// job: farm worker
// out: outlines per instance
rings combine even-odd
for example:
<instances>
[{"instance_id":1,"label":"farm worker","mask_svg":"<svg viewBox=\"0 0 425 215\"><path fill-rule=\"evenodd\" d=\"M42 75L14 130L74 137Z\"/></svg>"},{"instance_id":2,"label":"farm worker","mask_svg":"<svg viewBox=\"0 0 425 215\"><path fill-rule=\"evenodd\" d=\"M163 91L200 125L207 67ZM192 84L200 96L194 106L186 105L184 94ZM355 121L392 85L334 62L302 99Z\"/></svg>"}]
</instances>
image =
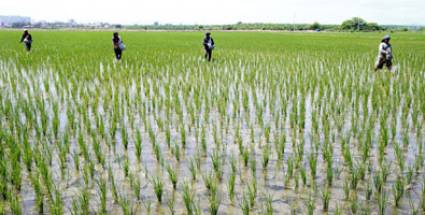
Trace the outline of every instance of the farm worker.
<instances>
[{"instance_id":1,"label":"farm worker","mask_svg":"<svg viewBox=\"0 0 425 215\"><path fill-rule=\"evenodd\" d=\"M125 48L125 46L121 38L118 34L118 32L114 32L113 35L112 41L114 48L115 55L117 60L120 60L122 56L122 52Z\"/></svg>"},{"instance_id":2,"label":"farm worker","mask_svg":"<svg viewBox=\"0 0 425 215\"><path fill-rule=\"evenodd\" d=\"M392 59L393 57L392 50L390 42L390 37L391 36L388 35L384 36L379 46L379 51L377 59L375 66L375 71L379 70L377 69L382 69L384 65L386 66L388 70L392 71Z\"/></svg>"},{"instance_id":3,"label":"farm worker","mask_svg":"<svg viewBox=\"0 0 425 215\"><path fill-rule=\"evenodd\" d=\"M33 42L32 37L28 30L26 29L25 29L21 38L20 43L22 43L23 42L27 51L30 51L31 50L31 46L32 42Z\"/></svg>"},{"instance_id":4,"label":"farm worker","mask_svg":"<svg viewBox=\"0 0 425 215\"><path fill-rule=\"evenodd\" d=\"M214 41L212 37L210 32L207 32L203 41L203 43L205 51L205 58L209 61L211 61L212 55L212 51L214 48Z\"/></svg>"}]
</instances>

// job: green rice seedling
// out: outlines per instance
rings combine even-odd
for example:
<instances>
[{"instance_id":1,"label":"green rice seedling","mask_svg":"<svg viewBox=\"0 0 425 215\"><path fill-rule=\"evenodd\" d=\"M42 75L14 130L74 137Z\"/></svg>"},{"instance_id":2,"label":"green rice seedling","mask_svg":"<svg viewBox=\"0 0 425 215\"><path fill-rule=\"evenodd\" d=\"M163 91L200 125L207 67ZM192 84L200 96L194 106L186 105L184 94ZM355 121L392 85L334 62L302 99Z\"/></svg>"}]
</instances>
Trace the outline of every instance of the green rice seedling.
<instances>
[{"instance_id":1,"label":"green rice seedling","mask_svg":"<svg viewBox=\"0 0 425 215\"><path fill-rule=\"evenodd\" d=\"M16 215L21 215L22 213L22 207L20 201L21 201L19 197L16 193L11 193L9 199L9 205L11 213L11 214Z\"/></svg>"},{"instance_id":2,"label":"green rice seedling","mask_svg":"<svg viewBox=\"0 0 425 215\"><path fill-rule=\"evenodd\" d=\"M382 175L380 174L375 174L373 177L374 186L376 191L377 191L377 194L381 194L381 193L383 189L384 181L383 183Z\"/></svg>"},{"instance_id":3,"label":"green rice seedling","mask_svg":"<svg viewBox=\"0 0 425 215\"><path fill-rule=\"evenodd\" d=\"M175 196L174 193L167 203L168 208L171 215L172 215L176 214L175 207Z\"/></svg>"},{"instance_id":4,"label":"green rice seedling","mask_svg":"<svg viewBox=\"0 0 425 215\"><path fill-rule=\"evenodd\" d=\"M114 201L118 203L119 201L119 197L118 190L116 185L114 176L112 170L112 169L110 166L108 169L108 179L111 184L112 198L113 196Z\"/></svg>"},{"instance_id":5,"label":"green rice seedling","mask_svg":"<svg viewBox=\"0 0 425 215\"><path fill-rule=\"evenodd\" d=\"M222 160L221 155L218 149L215 149L211 155L211 162L215 173L218 179L220 180L222 179L223 171Z\"/></svg>"},{"instance_id":6,"label":"green rice seedling","mask_svg":"<svg viewBox=\"0 0 425 215\"><path fill-rule=\"evenodd\" d=\"M129 142L129 138L128 134L127 129L124 125L122 125L121 130L121 135L122 143L124 147L124 148L127 152Z\"/></svg>"},{"instance_id":7,"label":"green rice seedling","mask_svg":"<svg viewBox=\"0 0 425 215\"><path fill-rule=\"evenodd\" d=\"M293 158L291 157L289 157L287 161L287 169L286 173L290 179L293 175L294 170Z\"/></svg>"},{"instance_id":8,"label":"green rice seedling","mask_svg":"<svg viewBox=\"0 0 425 215\"><path fill-rule=\"evenodd\" d=\"M166 167L169 177L170 180L172 184L174 190L176 190L177 184L177 175L174 169L171 165L167 165Z\"/></svg>"},{"instance_id":9,"label":"green rice seedling","mask_svg":"<svg viewBox=\"0 0 425 215\"><path fill-rule=\"evenodd\" d=\"M357 194L354 190L354 192L352 192L350 199L350 209L352 213L353 214L357 214L358 208L359 207L358 204L358 199Z\"/></svg>"},{"instance_id":10,"label":"green rice seedling","mask_svg":"<svg viewBox=\"0 0 425 215\"><path fill-rule=\"evenodd\" d=\"M405 161L404 155L403 153L403 149L398 144L394 144L394 152L396 156L397 162L399 169L400 172L403 172L404 171Z\"/></svg>"},{"instance_id":11,"label":"green rice seedling","mask_svg":"<svg viewBox=\"0 0 425 215\"><path fill-rule=\"evenodd\" d=\"M175 159L179 162L180 162L180 148L178 144L174 144L174 150L173 148L172 152L174 155Z\"/></svg>"},{"instance_id":12,"label":"green rice seedling","mask_svg":"<svg viewBox=\"0 0 425 215\"><path fill-rule=\"evenodd\" d=\"M315 154L314 156L313 152L311 155L310 153L309 160L310 170L310 174L314 182L315 177L316 179L317 163L317 158Z\"/></svg>"},{"instance_id":13,"label":"green rice seedling","mask_svg":"<svg viewBox=\"0 0 425 215\"><path fill-rule=\"evenodd\" d=\"M414 202L410 199L409 198L409 203L410 209L409 213L413 215L418 215L420 214L420 210L419 206L417 207L416 208Z\"/></svg>"},{"instance_id":14,"label":"green rice seedling","mask_svg":"<svg viewBox=\"0 0 425 215\"><path fill-rule=\"evenodd\" d=\"M127 156L124 156L123 167L124 176L127 177L129 176L129 167L130 169L129 164L129 160Z\"/></svg>"},{"instance_id":15,"label":"green rice seedling","mask_svg":"<svg viewBox=\"0 0 425 215\"><path fill-rule=\"evenodd\" d=\"M210 195L213 192L215 192L217 188L216 185L216 178L212 172L210 172L203 176L203 178L204 184Z\"/></svg>"},{"instance_id":16,"label":"green rice seedling","mask_svg":"<svg viewBox=\"0 0 425 215\"><path fill-rule=\"evenodd\" d=\"M280 139L275 141L275 148L277 155L278 160L282 160L285 153L286 141L286 137L283 131L281 135L280 134Z\"/></svg>"},{"instance_id":17,"label":"green rice seedling","mask_svg":"<svg viewBox=\"0 0 425 215\"><path fill-rule=\"evenodd\" d=\"M310 196L307 204L307 213L308 215L312 215L314 214L315 204L315 200L314 198Z\"/></svg>"},{"instance_id":18,"label":"green rice seedling","mask_svg":"<svg viewBox=\"0 0 425 215\"><path fill-rule=\"evenodd\" d=\"M307 175L306 170L304 166L301 166L299 169L300 174L301 178L301 180L304 186L307 184Z\"/></svg>"},{"instance_id":19,"label":"green rice seedling","mask_svg":"<svg viewBox=\"0 0 425 215\"><path fill-rule=\"evenodd\" d=\"M262 163L263 169L266 169L268 165L270 158L270 144L267 142L265 146L263 147L262 154Z\"/></svg>"},{"instance_id":20,"label":"green rice seedling","mask_svg":"<svg viewBox=\"0 0 425 215\"><path fill-rule=\"evenodd\" d=\"M39 175L35 172L29 175L30 179L35 195L35 200L38 211L41 215L44 211L44 195L42 189L41 183L40 182Z\"/></svg>"},{"instance_id":21,"label":"green rice seedling","mask_svg":"<svg viewBox=\"0 0 425 215\"><path fill-rule=\"evenodd\" d=\"M88 190L87 189L83 189L80 195L79 200L80 204L79 205L81 209L82 214L90 214L90 195Z\"/></svg>"},{"instance_id":22,"label":"green rice seedling","mask_svg":"<svg viewBox=\"0 0 425 215\"><path fill-rule=\"evenodd\" d=\"M98 181L97 179L98 192L100 203L99 213L102 214L107 214L107 184L106 180L102 177L100 177Z\"/></svg>"},{"instance_id":23,"label":"green rice seedling","mask_svg":"<svg viewBox=\"0 0 425 215\"><path fill-rule=\"evenodd\" d=\"M370 180L366 183L366 187L365 192L366 192L365 196L367 201L370 201L372 196L373 191L372 188L372 181Z\"/></svg>"},{"instance_id":24,"label":"green rice seedling","mask_svg":"<svg viewBox=\"0 0 425 215\"><path fill-rule=\"evenodd\" d=\"M15 148L17 149L13 149L12 153L11 151L12 156L11 163L11 183L13 184L17 191L19 191L21 190L22 180L21 174L20 155L20 151L16 146Z\"/></svg>"},{"instance_id":25,"label":"green rice seedling","mask_svg":"<svg viewBox=\"0 0 425 215\"><path fill-rule=\"evenodd\" d=\"M359 174L359 168L354 168L352 172L350 174L351 178L350 176L350 187L352 190L356 190L357 188L360 177Z\"/></svg>"},{"instance_id":26,"label":"green rice seedling","mask_svg":"<svg viewBox=\"0 0 425 215\"><path fill-rule=\"evenodd\" d=\"M257 183L255 178L253 181L252 179L251 185L250 183L247 187L247 191L250 203L250 207L252 208L254 207L255 201L257 194Z\"/></svg>"},{"instance_id":27,"label":"green rice seedling","mask_svg":"<svg viewBox=\"0 0 425 215\"><path fill-rule=\"evenodd\" d=\"M164 189L162 179L160 176L154 176L151 180L153 185L154 191L158 201L160 204L162 201L162 197Z\"/></svg>"},{"instance_id":28,"label":"green rice seedling","mask_svg":"<svg viewBox=\"0 0 425 215\"><path fill-rule=\"evenodd\" d=\"M329 204L331 197L331 189L328 187L327 187L323 189L322 194L323 210L325 212L327 212L329 208Z\"/></svg>"},{"instance_id":29,"label":"green rice seedling","mask_svg":"<svg viewBox=\"0 0 425 215\"><path fill-rule=\"evenodd\" d=\"M136 132L135 150L135 154L137 158L137 159L140 163L141 160L142 150L142 137L141 132L142 131L138 130Z\"/></svg>"},{"instance_id":30,"label":"green rice seedling","mask_svg":"<svg viewBox=\"0 0 425 215\"><path fill-rule=\"evenodd\" d=\"M250 213L251 208L250 206L251 204L247 193L245 192L244 191L242 198L240 206L242 210L242 214L245 215L249 215Z\"/></svg>"},{"instance_id":31,"label":"green rice seedling","mask_svg":"<svg viewBox=\"0 0 425 215\"><path fill-rule=\"evenodd\" d=\"M5 215L6 214L6 210L3 202L0 202L0 215Z\"/></svg>"},{"instance_id":32,"label":"green rice seedling","mask_svg":"<svg viewBox=\"0 0 425 215\"><path fill-rule=\"evenodd\" d=\"M335 210L334 214L337 215L342 215L342 212L339 206L337 205L335 209Z\"/></svg>"},{"instance_id":33,"label":"green rice seedling","mask_svg":"<svg viewBox=\"0 0 425 215\"><path fill-rule=\"evenodd\" d=\"M188 182L186 180L183 184L183 201L188 215L193 215L194 213L194 209L193 196L194 196L192 188Z\"/></svg>"},{"instance_id":34,"label":"green rice seedling","mask_svg":"<svg viewBox=\"0 0 425 215\"><path fill-rule=\"evenodd\" d=\"M232 203L234 202L235 193L235 189L236 173L234 172L232 172L229 177L228 186L229 194L229 198Z\"/></svg>"},{"instance_id":35,"label":"green rice seedling","mask_svg":"<svg viewBox=\"0 0 425 215\"><path fill-rule=\"evenodd\" d=\"M74 151L73 156L74 166L76 171L77 171L78 174L80 170L80 160L79 153L75 152Z\"/></svg>"},{"instance_id":36,"label":"green rice seedling","mask_svg":"<svg viewBox=\"0 0 425 215\"><path fill-rule=\"evenodd\" d=\"M421 205L422 211L425 211L425 177L424 177L422 185L422 189L421 192L422 190L421 194L422 192L421 199Z\"/></svg>"},{"instance_id":37,"label":"green rice seedling","mask_svg":"<svg viewBox=\"0 0 425 215\"><path fill-rule=\"evenodd\" d=\"M50 209L50 213L56 215L64 214L63 213L63 203L64 205L60 191L57 188L55 191L55 194L53 198L51 198Z\"/></svg>"},{"instance_id":38,"label":"green rice seedling","mask_svg":"<svg viewBox=\"0 0 425 215\"><path fill-rule=\"evenodd\" d=\"M137 175L130 174L129 177L130 185L132 189L134 196L136 196L137 200L141 201L141 184L139 176Z\"/></svg>"},{"instance_id":39,"label":"green rice seedling","mask_svg":"<svg viewBox=\"0 0 425 215\"><path fill-rule=\"evenodd\" d=\"M327 165L326 172L326 180L327 186L331 187L333 182L333 177L334 171L332 166L332 162L328 162L330 161L326 162L326 167Z\"/></svg>"},{"instance_id":40,"label":"green rice seedling","mask_svg":"<svg viewBox=\"0 0 425 215\"><path fill-rule=\"evenodd\" d=\"M264 211L263 214L266 215L273 215L273 210L274 212L273 208L272 203L273 200L271 195L269 194L268 193L265 199L264 207Z\"/></svg>"},{"instance_id":41,"label":"green rice seedling","mask_svg":"<svg viewBox=\"0 0 425 215\"><path fill-rule=\"evenodd\" d=\"M6 182L8 179L7 162L8 161L0 157L0 179L2 182ZM0 183L0 195L2 199L7 199L8 190L7 185L7 183ZM1 148L0 151L0 155L3 153Z\"/></svg>"},{"instance_id":42,"label":"green rice seedling","mask_svg":"<svg viewBox=\"0 0 425 215\"><path fill-rule=\"evenodd\" d=\"M343 187L344 197L345 200L348 200L350 195L350 181L346 179L345 179L343 183Z\"/></svg>"},{"instance_id":43,"label":"green rice seedling","mask_svg":"<svg viewBox=\"0 0 425 215\"><path fill-rule=\"evenodd\" d=\"M119 205L121 206L122 212L123 215L131 215L135 214L132 207L130 202L127 198L123 197L121 199L120 197Z\"/></svg>"},{"instance_id":44,"label":"green rice seedling","mask_svg":"<svg viewBox=\"0 0 425 215\"><path fill-rule=\"evenodd\" d=\"M99 164L101 164L104 168L105 164L105 157L103 152L101 148L101 145L98 139L94 139L93 142L93 149L95 153L96 158Z\"/></svg>"},{"instance_id":45,"label":"green rice seedling","mask_svg":"<svg viewBox=\"0 0 425 215\"><path fill-rule=\"evenodd\" d=\"M246 168L248 165L249 157L250 157L249 153L250 154L248 149L245 147L243 150L242 156L243 160L243 163Z\"/></svg>"},{"instance_id":46,"label":"green rice seedling","mask_svg":"<svg viewBox=\"0 0 425 215\"><path fill-rule=\"evenodd\" d=\"M390 174L390 165L392 164L383 163L381 166L381 170L382 180L385 184L387 181L387 179Z\"/></svg>"},{"instance_id":47,"label":"green rice seedling","mask_svg":"<svg viewBox=\"0 0 425 215\"><path fill-rule=\"evenodd\" d=\"M186 130L184 125L180 125L180 135L182 147L185 148L186 146L186 141L187 143L186 136Z\"/></svg>"},{"instance_id":48,"label":"green rice seedling","mask_svg":"<svg viewBox=\"0 0 425 215\"><path fill-rule=\"evenodd\" d=\"M167 129L165 131L166 143L169 149L171 146L171 126L167 126Z\"/></svg>"},{"instance_id":49,"label":"green rice seedling","mask_svg":"<svg viewBox=\"0 0 425 215\"><path fill-rule=\"evenodd\" d=\"M237 171L237 162L236 158L232 153L230 156L230 161L231 173L236 173Z\"/></svg>"},{"instance_id":50,"label":"green rice seedling","mask_svg":"<svg viewBox=\"0 0 425 215\"><path fill-rule=\"evenodd\" d=\"M269 144L270 142L270 134L271 130L270 126L268 126L264 128L264 133L266 144Z\"/></svg>"},{"instance_id":51,"label":"green rice seedling","mask_svg":"<svg viewBox=\"0 0 425 215\"><path fill-rule=\"evenodd\" d=\"M397 177L397 179L394 184L393 187L393 192L394 202L396 207L399 207L399 204L400 200L402 197L403 196L405 187L403 179L401 177Z\"/></svg>"},{"instance_id":52,"label":"green rice seedling","mask_svg":"<svg viewBox=\"0 0 425 215\"><path fill-rule=\"evenodd\" d=\"M203 156L206 156L207 154L208 149L207 144L206 135L204 126L202 126L201 131L201 147Z\"/></svg>"},{"instance_id":53,"label":"green rice seedling","mask_svg":"<svg viewBox=\"0 0 425 215\"><path fill-rule=\"evenodd\" d=\"M378 196L378 214L380 215L384 215L385 213L385 209L387 201L387 196L385 192L386 191L382 191Z\"/></svg>"},{"instance_id":54,"label":"green rice seedling","mask_svg":"<svg viewBox=\"0 0 425 215\"><path fill-rule=\"evenodd\" d=\"M407 185L410 185L411 184L413 180L413 176L414 170L413 166L409 166L407 172L406 177L406 181Z\"/></svg>"},{"instance_id":55,"label":"green rice seedling","mask_svg":"<svg viewBox=\"0 0 425 215\"><path fill-rule=\"evenodd\" d=\"M191 175L192 181L196 181L197 178L198 168L197 168L195 159L191 159L189 163L189 168Z\"/></svg>"},{"instance_id":56,"label":"green rice seedling","mask_svg":"<svg viewBox=\"0 0 425 215\"><path fill-rule=\"evenodd\" d=\"M218 213L219 208L220 204L221 203L217 193L210 195L209 198L209 210L211 215L217 215Z\"/></svg>"},{"instance_id":57,"label":"green rice seedling","mask_svg":"<svg viewBox=\"0 0 425 215\"><path fill-rule=\"evenodd\" d=\"M251 157L253 158L249 160L250 164L251 173L254 178L256 175L257 166L255 156L255 149L254 151L253 146L251 150L252 154Z\"/></svg>"},{"instance_id":58,"label":"green rice seedling","mask_svg":"<svg viewBox=\"0 0 425 215\"><path fill-rule=\"evenodd\" d=\"M425 157L424 156L423 147L422 149L423 145L419 143L418 148L415 158L415 168L416 172L419 172L422 167L423 169L424 159Z\"/></svg>"},{"instance_id":59,"label":"green rice seedling","mask_svg":"<svg viewBox=\"0 0 425 215\"><path fill-rule=\"evenodd\" d=\"M31 172L32 160L33 160L32 149L28 140L28 136L26 135L24 135L23 142L23 152L24 152L22 157L25 164L26 168L28 172Z\"/></svg>"}]
</instances>

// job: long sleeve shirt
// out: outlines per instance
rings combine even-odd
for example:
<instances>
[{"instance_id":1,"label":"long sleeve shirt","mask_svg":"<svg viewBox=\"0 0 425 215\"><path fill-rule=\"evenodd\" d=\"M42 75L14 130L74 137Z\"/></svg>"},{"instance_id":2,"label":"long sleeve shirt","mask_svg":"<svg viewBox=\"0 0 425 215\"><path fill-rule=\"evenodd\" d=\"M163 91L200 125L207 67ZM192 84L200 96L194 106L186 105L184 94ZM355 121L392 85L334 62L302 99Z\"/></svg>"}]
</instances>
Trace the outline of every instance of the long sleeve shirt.
<instances>
[{"instance_id":1,"label":"long sleeve shirt","mask_svg":"<svg viewBox=\"0 0 425 215\"><path fill-rule=\"evenodd\" d=\"M204 39L203 44L206 49L212 49L214 46L214 39L213 41L212 37L207 37L205 38Z\"/></svg>"},{"instance_id":2,"label":"long sleeve shirt","mask_svg":"<svg viewBox=\"0 0 425 215\"><path fill-rule=\"evenodd\" d=\"M31 43L32 43L32 38L31 34L25 34L27 35L22 35L20 42Z\"/></svg>"},{"instance_id":3,"label":"long sleeve shirt","mask_svg":"<svg viewBox=\"0 0 425 215\"><path fill-rule=\"evenodd\" d=\"M379 49L379 57L384 58L388 60L391 60L393 56L392 51L391 45L388 43L382 42L381 44L380 42Z\"/></svg>"}]
</instances>

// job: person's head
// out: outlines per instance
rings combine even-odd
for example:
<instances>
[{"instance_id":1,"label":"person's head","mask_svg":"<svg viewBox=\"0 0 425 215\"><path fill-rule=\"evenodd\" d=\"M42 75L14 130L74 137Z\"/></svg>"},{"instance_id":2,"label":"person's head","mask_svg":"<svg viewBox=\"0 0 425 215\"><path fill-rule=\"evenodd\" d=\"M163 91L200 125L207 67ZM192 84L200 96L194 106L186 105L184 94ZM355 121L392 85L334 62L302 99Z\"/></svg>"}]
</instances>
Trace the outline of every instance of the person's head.
<instances>
[{"instance_id":1,"label":"person's head","mask_svg":"<svg viewBox=\"0 0 425 215\"><path fill-rule=\"evenodd\" d=\"M389 35L386 35L382 38L381 42L389 43L390 39L391 39Z\"/></svg>"},{"instance_id":2,"label":"person's head","mask_svg":"<svg viewBox=\"0 0 425 215\"><path fill-rule=\"evenodd\" d=\"M118 32L114 32L113 35L114 37L118 37Z\"/></svg>"},{"instance_id":3,"label":"person's head","mask_svg":"<svg viewBox=\"0 0 425 215\"><path fill-rule=\"evenodd\" d=\"M208 32L204 35L208 38L212 35L210 34L212 33Z\"/></svg>"},{"instance_id":4,"label":"person's head","mask_svg":"<svg viewBox=\"0 0 425 215\"><path fill-rule=\"evenodd\" d=\"M29 33L28 29L24 29L24 34L28 34Z\"/></svg>"}]
</instances>

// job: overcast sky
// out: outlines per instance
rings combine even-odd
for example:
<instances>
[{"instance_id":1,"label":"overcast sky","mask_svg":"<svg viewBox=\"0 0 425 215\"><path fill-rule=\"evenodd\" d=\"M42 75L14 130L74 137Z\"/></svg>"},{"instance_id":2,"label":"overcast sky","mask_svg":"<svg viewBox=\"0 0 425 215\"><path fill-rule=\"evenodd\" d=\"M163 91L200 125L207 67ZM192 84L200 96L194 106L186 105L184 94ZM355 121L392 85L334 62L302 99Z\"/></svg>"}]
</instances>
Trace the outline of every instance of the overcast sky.
<instances>
[{"instance_id":1,"label":"overcast sky","mask_svg":"<svg viewBox=\"0 0 425 215\"><path fill-rule=\"evenodd\" d=\"M377 22L381 24L406 24L425 25L425 0L215 0L211 1L199 0L0 0L0 15L15 15L30 16L33 20L62 21L74 19L78 22L98 22L102 21L114 23L131 24L151 24L156 21L160 23L185 24L216 24L235 23L239 21L248 22L299 23L311 23L316 21L321 23L338 24L351 17L358 16L370 21Z\"/></svg>"}]
</instances>

